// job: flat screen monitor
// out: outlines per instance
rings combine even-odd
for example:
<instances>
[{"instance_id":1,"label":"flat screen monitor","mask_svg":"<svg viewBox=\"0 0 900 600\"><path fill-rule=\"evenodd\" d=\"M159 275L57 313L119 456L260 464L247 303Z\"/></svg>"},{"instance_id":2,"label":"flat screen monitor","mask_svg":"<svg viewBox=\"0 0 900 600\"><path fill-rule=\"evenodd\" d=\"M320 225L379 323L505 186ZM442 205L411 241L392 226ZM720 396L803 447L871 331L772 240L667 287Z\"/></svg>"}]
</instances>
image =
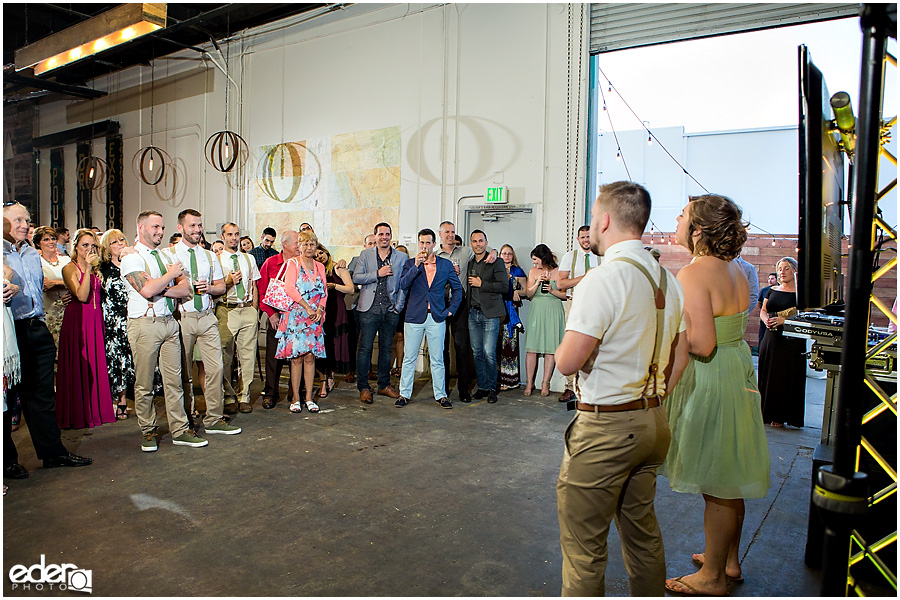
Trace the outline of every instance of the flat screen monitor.
<instances>
[{"instance_id":1,"label":"flat screen monitor","mask_svg":"<svg viewBox=\"0 0 900 600\"><path fill-rule=\"evenodd\" d=\"M841 265L841 247L845 198L844 156L838 145L839 135L833 128L829 93L822 73L813 63L806 47L802 45L798 47L799 67L799 222L798 257L799 271L797 281L798 306L801 310L822 308L843 302L843 281Z\"/></svg>"}]
</instances>

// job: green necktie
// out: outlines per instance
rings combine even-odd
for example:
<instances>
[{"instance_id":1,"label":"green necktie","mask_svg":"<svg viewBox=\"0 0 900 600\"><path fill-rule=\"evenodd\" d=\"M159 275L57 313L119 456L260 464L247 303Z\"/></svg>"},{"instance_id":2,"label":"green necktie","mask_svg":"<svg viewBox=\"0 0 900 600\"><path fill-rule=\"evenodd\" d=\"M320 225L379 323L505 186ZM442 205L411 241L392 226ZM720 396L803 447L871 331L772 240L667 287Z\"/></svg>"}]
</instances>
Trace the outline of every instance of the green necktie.
<instances>
[{"instance_id":1,"label":"green necktie","mask_svg":"<svg viewBox=\"0 0 900 600\"><path fill-rule=\"evenodd\" d=\"M168 272L162 261L157 250L154 250L150 252L155 258L157 262L160 269L161 275L164 275ZM170 312L174 313L174 304L172 299L167 297L166 302Z\"/></svg>"},{"instance_id":2,"label":"green necktie","mask_svg":"<svg viewBox=\"0 0 900 600\"><path fill-rule=\"evenodd\" d=\"M585 274L589 271L591 267L590 266L589 254L585 253L584 262L585 262L584 267L584 272Z\"/></svg>"},{"instance_id":3,"label":"green necktie","mask_svg":"<svg viewBox=\"0 0 900 600\"><path fill-rule=\"evenodd\" d=\"M190 256L190 265L192 282L196 282L199 274L197 273L198 267L195 252L193 248L188 249ZM196 287L193 302L194 302L194 306L197 311L201 311L203 304L201 295L197 294Z\"/></svg>"},{"instance_id":4,"label":"green necktie","mask_svg":"<svg viewBox=\"0 0 900 600\"><path fill-rule=\"evenodd\" d=\"M243 302L246 294L246 292L242 281L239 281L235 287L239 302ZM233 264L233 271L240 272L240 268L238 262L238 258L237 254L232 254Z\"/></svg>"}]
</instances>

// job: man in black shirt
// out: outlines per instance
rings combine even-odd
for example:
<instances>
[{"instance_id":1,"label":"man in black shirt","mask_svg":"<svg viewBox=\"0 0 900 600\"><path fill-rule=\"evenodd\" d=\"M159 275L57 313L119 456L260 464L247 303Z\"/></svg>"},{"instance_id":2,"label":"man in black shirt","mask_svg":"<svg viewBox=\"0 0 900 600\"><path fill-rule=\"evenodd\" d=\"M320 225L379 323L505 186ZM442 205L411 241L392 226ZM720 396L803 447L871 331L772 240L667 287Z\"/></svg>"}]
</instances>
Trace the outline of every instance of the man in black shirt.
<instances>
[{"instance_id":1,"label":"man in black shirt","mask_svg":"<svg viewBox=\"0 0 900 600\"><path fill-rule=\"evenodd\" d=\"M487 263L487 238L484 232L476 229L471 233L470 242L473 253L468 265L468 299L469 311L468 322L469 336L474 358L478 388L473 397L477 399L487 397L489 403L495 403L497 399L497 381L498 373L496 355L497 342L502 320L506 313L506 309L503 294L507 292L509 283L505 266L502 261Z\"/></svg>"}]
</instances>

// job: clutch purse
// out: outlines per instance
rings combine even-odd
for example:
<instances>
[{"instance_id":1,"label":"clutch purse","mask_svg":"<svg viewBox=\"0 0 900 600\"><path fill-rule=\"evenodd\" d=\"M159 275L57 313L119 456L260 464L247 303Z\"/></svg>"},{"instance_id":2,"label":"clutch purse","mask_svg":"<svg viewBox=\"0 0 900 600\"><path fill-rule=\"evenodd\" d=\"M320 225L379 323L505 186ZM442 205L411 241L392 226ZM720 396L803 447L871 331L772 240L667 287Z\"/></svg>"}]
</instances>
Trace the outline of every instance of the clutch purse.
<instances>
[{"instance_id":1,"label":"clutch purse","mask_svg":"<svg viewBox=\"0 0 900 600\"><path fill-rule=\"evenodd\" d=\"M282 266L275 279L270 280L266 293L263 299L264 303L282 312L289 311L294 302L287 294L284 281L282 277L287 264L287 260Z\"/></svg>"},{"instance_id":2,"label":"clutch purse","mask_svg":"<svg viewBox=\"0 0 900 600\"><path fill-rule=\"evenodd\" d=\"M792 308L785 309L776 313L778 317L787 318L799 313L796 307L790 307Z\"/></svg>"}]
</instances>

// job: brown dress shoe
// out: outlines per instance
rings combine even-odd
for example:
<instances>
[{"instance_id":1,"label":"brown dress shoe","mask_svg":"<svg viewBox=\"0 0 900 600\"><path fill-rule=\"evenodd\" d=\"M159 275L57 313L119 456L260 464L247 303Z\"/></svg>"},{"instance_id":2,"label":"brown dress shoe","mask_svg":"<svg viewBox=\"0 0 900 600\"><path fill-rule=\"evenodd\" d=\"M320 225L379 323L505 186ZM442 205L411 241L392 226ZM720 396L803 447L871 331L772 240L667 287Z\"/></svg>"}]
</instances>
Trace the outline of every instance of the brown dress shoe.
<instances>
[{"instance_id":1,"label":"brown dress shoe","mask_svg":"<svg viewBox=\"0 0 900 600\"><path fill-rule=\"evenodd\" d=\"M252 407L250 403L246 402L240 402L239 405L239 411L242 413L251 413L252 411Z\"/></svg>"},{"instance_id":2,"label":"brown dress shoe","mask_svg":"<svg viewBox=\"0 0 900 600\"><path fill-rule=\"evenodd\" d=\"M382 389L379 389L377 393L380 395L388 396L389 397L395 399L400 397L400 393L390 385Z\"/></svg>"},{"instance_id":3,"label":"brown dress shoe","mask_svg":"<svg viewBox=\"0 0 900 600\"><path fill-rule=\"evenodd\" d=\"M262 405L264 409L272 409L276 406L276 402L274 399L270 398L266 397L268 398L264 398Z\"/></svg>"},{"instance_id":4,"label":"brown dress shoe","mask_svg":"<svg viewBox=\"0 0 900 600\"><path fill-rule=\"evenodd\" d=\"M224 414L233 415L238 413L238 405L236 402L232 402L225 405L223 410Z\"/></svg>"},{"instance_id":5,"label":"brown dress shoe","mask_svg":"<svg viewBox=\"0 0 900 600\"><path fill-rule=\"evenodd\" d=\"M374 400L373 399L373 395L371 389L366 389L361 391L360 392L360 401L365 404L372 404Z\"/></svg>"},{"instance_id":6,"label":"brown dress shoe","mask_svg":"<svg viewBox=\"0 0 900 600\"><path fill-rule=\"evenodd\" d=\"M571 400L576 400L577 397L573 390L565 390L565 392L559 397L558 402L567 402Z\"/></svg>"}]
</instances>

